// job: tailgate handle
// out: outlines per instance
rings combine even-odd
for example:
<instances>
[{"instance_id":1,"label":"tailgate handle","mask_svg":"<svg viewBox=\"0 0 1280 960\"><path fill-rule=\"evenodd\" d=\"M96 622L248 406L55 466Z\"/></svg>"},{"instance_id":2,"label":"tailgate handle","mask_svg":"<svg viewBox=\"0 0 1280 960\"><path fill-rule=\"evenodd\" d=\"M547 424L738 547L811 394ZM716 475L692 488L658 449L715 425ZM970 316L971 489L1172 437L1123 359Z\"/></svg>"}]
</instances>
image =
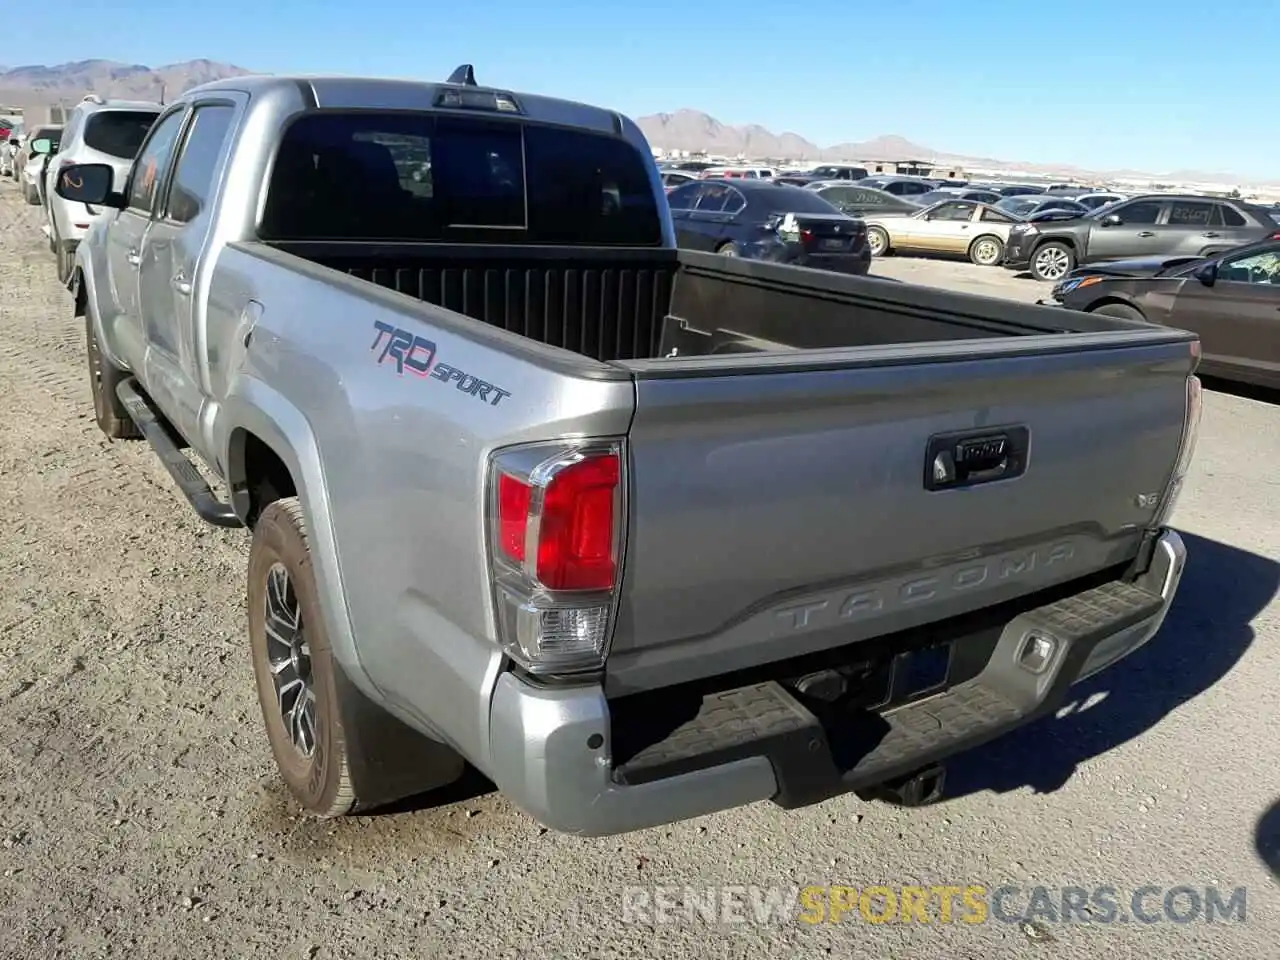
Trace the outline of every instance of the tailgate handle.
<instances>
[{"instance_id":1,"label":"tailgate handle","mask_svg":"<svg viewBox=\"0 0 1280 960\"><path fill-rule=\"evenodd\" d=\"M1017 478L1025 471L1029 446L1029 430L1023 425L990 428L981 431L941 434L931 437L927 445L924 484L927 490L935 491L969 487L988 482Z\"/></svg>"}]
</instances>

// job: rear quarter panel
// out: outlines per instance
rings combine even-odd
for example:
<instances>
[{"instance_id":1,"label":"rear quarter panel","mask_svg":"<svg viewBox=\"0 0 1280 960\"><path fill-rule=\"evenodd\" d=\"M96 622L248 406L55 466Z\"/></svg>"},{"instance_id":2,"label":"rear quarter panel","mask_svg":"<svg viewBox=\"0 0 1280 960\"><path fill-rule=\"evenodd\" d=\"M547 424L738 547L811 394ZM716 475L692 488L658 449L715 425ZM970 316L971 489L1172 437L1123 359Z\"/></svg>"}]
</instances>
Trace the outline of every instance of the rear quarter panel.
<instances>
[{"instance_id":1,"label":"rear quarter panel","mask_svg":"<svg viewBox=\"0 0 1280 960\"><path fill-rule=\"evenodd\" d=\"M249 348L238 331L209 344L226 376L216 383L215 433L231 461L235 429L258 422L279 426L301 476L295 476L316 539L318 575L330 604L329 622L346 628L335 642L344 665L359 670L401 713L460 749L477 764L487 755L487 691L501 659L494 643L484 530L486 467L491 451L511 444L560 436L625 436L634 410L634 386L626 373L560 350L543 347L362 281L269 251L262 256L235 246L222 252L210 297L232 310L251 301L260 304ZM432 360L425 376L382 355L386 341L378 323L430 342L414 355ZM504 392L494 404L438 375L453 369L482 379Z\"/></svg>"}]
</instances>

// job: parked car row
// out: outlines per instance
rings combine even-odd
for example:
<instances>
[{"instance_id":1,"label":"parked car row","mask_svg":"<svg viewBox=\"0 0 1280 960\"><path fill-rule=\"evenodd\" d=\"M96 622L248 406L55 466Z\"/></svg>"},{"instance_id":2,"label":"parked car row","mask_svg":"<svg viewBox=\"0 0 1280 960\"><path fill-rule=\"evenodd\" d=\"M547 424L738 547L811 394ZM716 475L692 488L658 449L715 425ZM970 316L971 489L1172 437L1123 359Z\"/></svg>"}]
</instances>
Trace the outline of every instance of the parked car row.
<instances>
[{"instance_id":1,"label":"parked car row","mask_svg":"<svg viewBox=\"0 0 1280 960\"><path fill-rule=\"evenodd\" d=\"M1191 195L1185 196L1158 194L1138 197L1098 209L1084 216L1072 219L1020 224L1010 231L1003 264L1012 270L1027 271L1038 280L1056 283L1078 266L1139 257L1167 256L1208 257L1240 245L1270 238L1280 238L1280 219L1271 211L1248 202Z\"/></svg>"},{"instance_id":2,"label":"parked car row","mask_svg":"<svg viewBox=\"0 0 1280 960\"><path fill-rule=\"evenodd\" d=\"M162 108L159 103L147 101L106 100L97 96L85 97L71 112L65 126L49 125L35 127L17 149L15 164L21 171L23 192L27 202L44 207L49 247L56 257L58 278L65 282L72 267L76 246L102 212L100 208L69 202L50 188L61 171L72 164L98 163L108 166L113 172L113 190L123 191L131 164Z\"/></svg>"}]
</instances>

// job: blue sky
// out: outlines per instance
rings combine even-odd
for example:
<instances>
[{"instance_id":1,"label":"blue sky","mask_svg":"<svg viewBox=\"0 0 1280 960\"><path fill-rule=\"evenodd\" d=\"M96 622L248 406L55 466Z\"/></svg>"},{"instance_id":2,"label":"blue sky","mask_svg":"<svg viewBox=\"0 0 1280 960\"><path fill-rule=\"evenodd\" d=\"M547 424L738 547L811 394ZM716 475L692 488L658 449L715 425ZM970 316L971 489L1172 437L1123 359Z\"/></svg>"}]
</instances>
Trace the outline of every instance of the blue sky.
<instances>
[{"instance_id":1,"label":"blue sky","mask_svg":"<svg viewBox=\"0 0 1280 960\"><path fill-rule=\"evenodd\" d=\"M922 0L910 4L741 0L730 3L658 0L409 2L405 0L222 0L207 5L186 0L77 0L69 4L14 2L0 24L6 66L100 58L155 65L204 57L267 72L349 73L443 79L458 62L474 62L480 82L600 103L634 116L692 106L729 123L758 123L776 132L794 131L822 145L895 133L940 151L1099 168L1194 169L1280 179L1280 124L1276 124L1276 62L1280 49L1280 0L1248 0L1220 5L1184 0L1087 0L1048 4Z\"/></svg>"}]
</instances>

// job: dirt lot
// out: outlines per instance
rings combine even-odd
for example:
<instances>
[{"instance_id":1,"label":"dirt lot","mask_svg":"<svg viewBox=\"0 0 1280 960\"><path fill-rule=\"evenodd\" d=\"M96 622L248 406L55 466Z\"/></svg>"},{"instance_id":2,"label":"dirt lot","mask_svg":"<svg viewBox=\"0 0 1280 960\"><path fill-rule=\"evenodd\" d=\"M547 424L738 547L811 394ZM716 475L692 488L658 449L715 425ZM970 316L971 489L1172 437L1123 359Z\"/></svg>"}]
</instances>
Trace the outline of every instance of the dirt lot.
<instances>
[{"instance_id":1,"label":"dirt lot","mask_svg":"<svg viewBox=\"0 0 1280 960\"><path fill-rule=\"evenodd\" d=\"M106 443L93 425L85 382L82 329L72 319L38 230L38 215L5 183L0 186L0 407L7 410L0 462L0 956L19 958L200 958L619 957L875 956L879 957L1244 958L1274 956L1279 927L1274 879L1262 861L1280 846L1276 813L1257 824L1280 796L1277 762L1278 582L1280 421L1275 406L1222 394L1209 396L1199 457L1178 517L1193 553L1179 601L1164 631L1147 649L1090 686L1074 710L956 763L948 802L913 812L843 798L793 814L767 804L612 840L586 840L545 833L498 795L460 796L446 804L339 822L301 820L280 792L260 729L244 635L244 536L205 528L183 505L143 443ZM1032 887L1112 885L1126 895L1141 885L1248 886L1246 923L1128 924L868 924L855 913L839 924L715 923L678 914L670 924L629 923L622 894L626 886L901 884L1001 885ZM899 260L876 268L946 286L1029 284L970 267Z\"/></svg>"}]
</instances>

